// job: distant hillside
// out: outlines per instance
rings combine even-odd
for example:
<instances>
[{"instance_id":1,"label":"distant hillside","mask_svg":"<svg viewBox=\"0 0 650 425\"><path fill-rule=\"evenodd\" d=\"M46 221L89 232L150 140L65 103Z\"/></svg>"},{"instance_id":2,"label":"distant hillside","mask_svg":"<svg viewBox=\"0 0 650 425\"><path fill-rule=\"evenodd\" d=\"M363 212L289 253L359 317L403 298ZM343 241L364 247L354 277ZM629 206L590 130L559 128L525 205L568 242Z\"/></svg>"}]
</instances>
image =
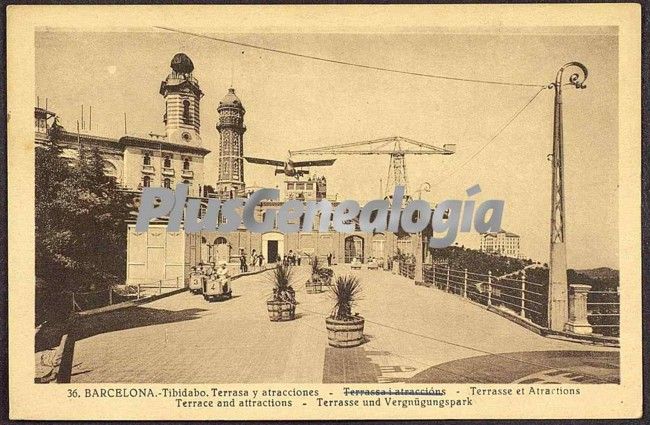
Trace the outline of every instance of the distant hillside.
<instances>
[{"instance_id":1,"label":"distant hillside","mask_svg":"<svg viewBox=\"0 0 650 425\"><path fill-rule=\"evenodd\" d=\"M607 279L618 280L619 276L619 271L608 267L601 267L597 268L579 270L575 270L576 272L587 276L593 279Z\"/></svg>"}]
</instances>

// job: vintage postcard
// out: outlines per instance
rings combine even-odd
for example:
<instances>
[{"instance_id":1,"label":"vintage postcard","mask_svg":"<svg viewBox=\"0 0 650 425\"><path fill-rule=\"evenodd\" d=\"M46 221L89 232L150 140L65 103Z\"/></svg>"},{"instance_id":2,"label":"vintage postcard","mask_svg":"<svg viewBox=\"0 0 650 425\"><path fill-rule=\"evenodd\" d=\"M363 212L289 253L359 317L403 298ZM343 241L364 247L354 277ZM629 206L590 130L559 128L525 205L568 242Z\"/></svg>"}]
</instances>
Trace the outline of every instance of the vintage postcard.
<instances>
[{"instance_id":1,"label":"vintage postcard","mask_svg":"<svg viewBox=\"0 0 650 425\"><path fill-rule=\"evenodd\" d=\"M294 6L10 6L7 13L10 417L14 419L373 419L638 418L642 414L640 198L641 122L640 6L632 4L549 4L545 5Z\"/></svg>"}]
</instances>

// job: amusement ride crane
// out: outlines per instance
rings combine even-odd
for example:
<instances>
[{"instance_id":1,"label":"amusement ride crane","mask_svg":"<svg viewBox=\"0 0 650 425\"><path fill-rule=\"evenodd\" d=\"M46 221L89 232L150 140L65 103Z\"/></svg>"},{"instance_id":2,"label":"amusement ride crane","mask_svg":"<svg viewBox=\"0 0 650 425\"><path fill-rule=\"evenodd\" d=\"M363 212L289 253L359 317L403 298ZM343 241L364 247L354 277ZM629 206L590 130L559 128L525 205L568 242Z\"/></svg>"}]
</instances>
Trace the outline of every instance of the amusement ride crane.
<instances>
[{"instance_id":1,"label":"amusement ride crane","mask_svg":"<svg viewBox=\"0 0 650 425\"><path fill-rule=\"evenodd\" d=\"M356 142L299 150L289 151L289 156L308 155L390 155L386 192L397 186L405 186L405 200L408 196L408 181L405 160L405 155L450 155L455 153L455 144L444 144L442 148L429 144L398 136L372 140Z\"/></svg>"}]
</instances>

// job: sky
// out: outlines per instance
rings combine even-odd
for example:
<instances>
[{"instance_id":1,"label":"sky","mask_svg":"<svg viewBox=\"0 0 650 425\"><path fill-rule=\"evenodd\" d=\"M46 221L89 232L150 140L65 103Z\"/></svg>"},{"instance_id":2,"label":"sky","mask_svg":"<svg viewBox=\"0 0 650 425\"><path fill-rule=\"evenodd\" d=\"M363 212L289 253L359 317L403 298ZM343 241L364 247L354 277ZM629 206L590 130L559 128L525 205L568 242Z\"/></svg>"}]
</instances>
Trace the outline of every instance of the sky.
<instances>
[{"instance_id":1,"label":"sky","mask_svg":"<svg viewBox=\"0 0 650 425\"><path fill-rule=\"evenodd\" d=\"M64 127L74 130L84 108L93 107L93 133L110 137L123 136L125 111L129 134L163 133L164 101L158 90L169 71L169 62L176 52L185 52L195 64L194 74L205 94L201 102L201 135L204 146L213 151L206 159L206 181L215 183L217 175L217 105L232 84L246 109L245 155L285 160L289 151L400 135L433 145L456 144L456 154L406 157L407 172L411 193L427 181L433 188L421 196L433 204L446 199L468 199L464 190L478 183L483 192L471 198L478 202L491 199L505 199L502 228L520 235L523 255L539 261L548 262L550 218L551 168L546 156L552 152L553 90L543 90L497 138L490 140L537 92L537 88L479 84L389 73L293 57L181 34L150 30L115 32L83 32L41 31L36 34L36 94L59 116ZM464 78L542 84L553 82L558 69L567 62L578 61L588 66L587 90L564 87L565 186L568 266L572 268L618 267L618 38L615 30L607 28L558 28L508 30L437 30L396 33L317 33L215 34L211 35L245 43L367 65ZM386 184L389 156L340 156L332 167L311 170L328 177L328 192L363 203L379 197L380 179ZM250 186L281 187L282 176L274 176L272 167L245 164L246 183ZM459 234L458 244L478 248L478 234Z\"/></svg>"}]
</instances>

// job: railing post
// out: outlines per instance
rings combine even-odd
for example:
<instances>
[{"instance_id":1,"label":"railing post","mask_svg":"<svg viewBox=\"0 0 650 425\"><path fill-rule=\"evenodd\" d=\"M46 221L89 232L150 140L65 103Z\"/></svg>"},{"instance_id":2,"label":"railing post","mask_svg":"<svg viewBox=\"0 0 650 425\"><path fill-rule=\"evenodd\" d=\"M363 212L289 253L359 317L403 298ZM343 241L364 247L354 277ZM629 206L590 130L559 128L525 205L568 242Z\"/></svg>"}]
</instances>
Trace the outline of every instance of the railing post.
<instances>
[{"instance_id":1,"label":"railing post","mask_svg":"<svg viewBox=\"0 0 650 425\"><path fill-rule=\"evenodd\" d=\"M159 295L163 294L162 293L162 284L163 280L161 279L159 282Z\"/></svg>"},{"instance_id":2,"label":"railing post","mask_svg":"<svg viewBox=\"0 0 650 425\"><path fill-rule=\"evenodd\" d=\"M467 298L467 279L468 275L467 268L465 268L464 271L463 291L463 298Z\"/></svg>"},{"instance_id":3,"label":"railing post","mask_svg":"<svg viewBox=\"0 0 650 425\"><path fill-rule=\"evenodd\" d=\"M179 288L180 282L180 276L177 276L176 279L176 288Z\"/></svg>"},{"instance_id":4,"label":"railing post","mask_svg":"<svg viewBox=\"0 0 650 425\"><path fill-rule=\"evenodd\" d=\"M112 305L113 303L113 293L112 288L109 287L109 305Z\"/></svg>"},{"instance_id":5,"label":"railing post","mask_svg":"<svg viewBox=\"0 0 650 425\"><path fill-rule=\"evenodd\" d=\"M492 273L490 270L488 273L488 296L487 305L489 308L492 304Z\"/></svg>"},{"instance_id":6,"label":"railing post","mask_svg":"<svg viewBox=\"0 0 650 425\"><path fill-rule=\"evenodd\" d=\"M141 284L138 284L137 287L137 300L139 300L141 295Z\"/></svg>"},{"instance_id":7,"label":"railing post","mask_svg":"<svg viewBox=\"0 0 650 425\"><path fill-rule=\"evenodd\" d=\"M526 278L526 274L525 269L522 273L521 282L521 308L520 315L523 319L524 318L526 317L525 306L525 302Z\"/></svg>"},{"instance_id":8,"label":"railing post","mask_svg":"<svg viewBox=\"0 0 650 425\"><path fill-rule=\"evenodd\" d=\"M72 294L72 310L73 314L75 311L75 307L76 309L75 304L76 306L75 300L75 296L74 292L70 293Z\"/></svg>"},{"instance_id":9,"label":"railing post","mask_svg":"<svg viewBox=\"0 0 650 425\"><path fill-rule=\"evenodd\" d=\"M447 268L446 283L446 291L449 292L450 288L450 273L449 264Z\"/></svg>"},{"instance_id":10,"label":"railing post","mask_svg":"<svg viewBox=\"0 0 650 425\"><path fill-rule=\"evenodd\" d=\"M432 267L434 268L432 268L433 274L432 272L433 280L432 285L435 287L437 287L436 274L436 267L435 262Z\"/></svg>"},{"instance_id":11,"label":"railing post","mask_svg":"<svg viewBox=\"0 0 650 425\"><path fill-rule=\"evenodd\" d=\"M591 286L582 284L570 284L569 301L569 319L563 330L578 334L590 334L594 331L588 321L587 298Z\"/></svg>"}]
</instances>

